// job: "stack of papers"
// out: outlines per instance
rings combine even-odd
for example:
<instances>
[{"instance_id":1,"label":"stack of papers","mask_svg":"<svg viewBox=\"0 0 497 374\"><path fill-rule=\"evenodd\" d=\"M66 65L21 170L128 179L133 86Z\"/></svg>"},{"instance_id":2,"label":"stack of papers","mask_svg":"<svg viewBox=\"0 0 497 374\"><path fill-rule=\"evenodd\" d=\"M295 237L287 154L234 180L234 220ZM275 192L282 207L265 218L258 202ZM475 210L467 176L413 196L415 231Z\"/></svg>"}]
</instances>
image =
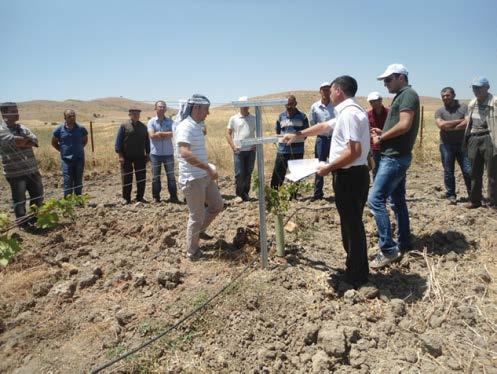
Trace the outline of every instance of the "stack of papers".
<instances>
[{"instance_id":1,"label":"stack of papers","mask_svg":"<svg viewBox=\"0 0 497 374\"><path fill-rule=\"evenodd\" d=\"M326 165L326 162L320 161L318 158L308 159L288 160L288 172L285 177L292 182L296 182L313 174L317 171L318 167L322 165Z\"/></svg>"}]
</instances>

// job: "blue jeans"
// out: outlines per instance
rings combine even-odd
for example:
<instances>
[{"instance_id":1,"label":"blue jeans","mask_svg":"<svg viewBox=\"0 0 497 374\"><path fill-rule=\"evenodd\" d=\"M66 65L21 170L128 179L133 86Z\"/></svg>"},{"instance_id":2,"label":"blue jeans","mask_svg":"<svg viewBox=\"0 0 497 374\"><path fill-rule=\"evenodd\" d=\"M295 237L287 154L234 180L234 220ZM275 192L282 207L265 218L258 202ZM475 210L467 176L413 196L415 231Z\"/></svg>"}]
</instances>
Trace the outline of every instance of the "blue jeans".
<instances>
[{"instance_id":1,"label":"blue jeans","mask_svg":"<svg viewBox=\"0 0 497 374\"><path fill-rule=\"evenodd\" d=\"M456 185L454 173L455 169L455 161L457 160L462 172L464 181L466 186L466 190L469 197L471 189L471 163L466 153L462 148L462 144L440 144L440 148L441 158L444 170L444 182L446 190L446 197L456 197Z\"/></svg>"},{"instance_id":2,"label":"blue jeans","mask_svg":"<svg viewBox=\"0 0 497 374\"><path fill-rule=\"evenodd\" d=\"M373 180L375 179L379 166L380 161L381 157L381 151L379 150L373 150L372 153L373 159L375 163L375 166L372 171L373 176Z\"/></svg>"},{"instance_id":3,"label":"blue jeans","mask_svg":"<svg viewBox=\"0 0 497 374\"><path fill-rule=\"evenodd\" d=\"M81 195L83 187L83 176L85 160L84 159L74 160L69 161L62 159L63 185L64 183L64 197L74 193L76 195Z\"/></svg>"},{"instance_id":4,"label":"blue jeans","mask_svg":"<svg viewBox=\"0 0 497 374\"><path fill-rule=\"evenodd\" d=\"M319 161L325 161L328 159L330 150L331 138L326 137L322 136L318 136L316 139L315 148L315 157L319 159ZM315 180L314 197L318 198L322 198L324 195L323 191L324 181L324 177L320 176L319 177L316 173Z\"/></svg>"},{"instance_id":5,"label":"blue jeans","mask_svg":"<svg viewBox=\"0 0 497 374\"><path fill-rule=\"evenodd\" d=\"M174 155L152 155L151 153L150 157L152 165L153 180L152 183L152 194L154 199L160 199L160 195L162 187L161 184L161 170L163 164L166 173L168 190L171 200L177 200L177 189L174 172Z\"/></svg>"},{"instance_id":6,"label":"blue jeans","mask_svg":"<svg viewBox=\"0 0 497 374\"><path fill-rule=\"evenodd\" d=\"M256 155L255 150L250 150L248 151L242 151L234 155L235 182L235 189L236 195L244 199L247 199L249 195L251 182L251 178L254 167L255 159Z\"/></svg>"},{"instance_id":7,"label":"blue jeans","mask_svg":"<svg viewBox=\"0 0 497 374\"><path fill-rule=\"evenodd\" d=\"M379 244L380 248L385 255L391 255L397 250L405 250L409 249L411 245L410 238L410 227L408 211L405 195L406 193L406 173L411 163L412 155L408 155L400 157L393 157L382 155L380 161L378 171L368 197L368 205L374 216L377 225L379 236ZM397 233L398 244L392 238L391 225L386 205L387 199L391 196L392 208L396 214L398 232Z\"/></svg>"}]
</instances>

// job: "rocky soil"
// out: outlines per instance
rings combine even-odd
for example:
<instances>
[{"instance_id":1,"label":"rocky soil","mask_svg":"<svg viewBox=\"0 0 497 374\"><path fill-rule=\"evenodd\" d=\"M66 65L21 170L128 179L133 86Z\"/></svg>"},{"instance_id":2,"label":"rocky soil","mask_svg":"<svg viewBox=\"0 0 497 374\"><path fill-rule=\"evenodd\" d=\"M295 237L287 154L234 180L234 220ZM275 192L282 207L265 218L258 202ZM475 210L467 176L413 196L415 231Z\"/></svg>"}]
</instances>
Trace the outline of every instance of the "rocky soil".
<instances>
[{"instance_id":1,"label":"rocky soil","mask_svg":"<svg viewBox=\"0 0 497 374\"><path fill-rule=\"evenodd\" d=\"M292 232L286 232L286 261L277 261L272 248L270 269L261 269L258 259L258 201L240 204L234 202L232 181L226 178L219 181L227 206L208 231L215 239L204 242L206 260L192 263L184 258L186 206L165 203L118 206L119 180L116 175L94 174L88 182L87 190L93 197L89 205L79 210L76 219L46 233L34 234L18 231L24 249L6 269L0 271L0 372L29 373L80 373L89 371L160 333L206 301L248 266L248 270L208 307L157 342L106 370L119 373L242 372L259 373L302 372L406 373L431 372L497 373L497 291L495 283L497 272L497 211L485 208L468 211L461 204L449 206L440 198L442 179L439 165L425 164L411 167L408 178L408 194L414 246L400 261L384 271L372 272L368 286L355 290L342 280L345 255L341 246L339 218L331 199L311 203L306 195L292 203ZM371 216L364 212L371 256L377 244L375 224ZM269 237L274 232L269 222Z\"/></svg>"}]
</instances>

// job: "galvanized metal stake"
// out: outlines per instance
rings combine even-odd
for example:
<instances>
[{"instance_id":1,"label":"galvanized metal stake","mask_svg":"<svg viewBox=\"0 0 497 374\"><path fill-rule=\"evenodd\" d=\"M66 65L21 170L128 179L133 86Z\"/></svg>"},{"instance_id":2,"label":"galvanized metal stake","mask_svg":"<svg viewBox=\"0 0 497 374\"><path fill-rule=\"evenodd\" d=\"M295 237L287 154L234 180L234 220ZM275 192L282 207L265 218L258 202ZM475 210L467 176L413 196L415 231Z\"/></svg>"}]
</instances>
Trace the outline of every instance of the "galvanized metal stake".
<instances>
[{"instance_id":1,"label":"galvanized metal stake","mask_svg":"<svg viewBox=\"0 0 497 374\"><path fill-rule=\"evenodd\" d=\"M232 105L236 107L255 107L256 127L256 138L243 140L239 143L243 146L251 146L256 145L257 164L259 188L258 196L259 200L259 228L261 255L263 267L267 269L268 265L267 235L266 226L266 214L265 191L264 164L264 160L263 145L267 143L274 143L279 140L276 136L263 138L263 125L261 117L261 106L271 106L284 105L287 103L287 99L270 99L268 100L238 101L233 101Z\"/></svg>"},{"instance_id":2,"label":"galvanized metal stake","mask_svg":"<svg viewBox=\"0 0 497 374\"><path fill-rule=\"evenodd\" d=\"M261 253L262 263L264 268L268 267L267 235L266 230L266 214L265 191L264 157L263 150L263 144L259 142L256 146L257 164L259 188L258 187L259 209L259 229ZM260 107L255 107L256 117L256 135L258 138L262 138L262 124Z\"/></svg>"}]
</instances>

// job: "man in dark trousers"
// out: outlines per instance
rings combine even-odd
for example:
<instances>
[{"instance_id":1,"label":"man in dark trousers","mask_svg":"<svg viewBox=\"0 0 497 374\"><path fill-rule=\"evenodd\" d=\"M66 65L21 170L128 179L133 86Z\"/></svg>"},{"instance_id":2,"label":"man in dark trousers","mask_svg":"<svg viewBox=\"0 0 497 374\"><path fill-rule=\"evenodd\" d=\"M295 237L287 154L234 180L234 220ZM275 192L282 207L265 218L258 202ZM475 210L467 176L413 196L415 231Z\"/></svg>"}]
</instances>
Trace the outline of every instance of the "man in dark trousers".
<instances>
[{"instance_id":1,"label":"man in dark trousers","mask_svg":"<svg viewBox=\"0 0 497 374\"><path fill-rule=\"evenodd\" d=\"M444 182L446 191L443 196L452 204L457 204L455 172L455 161L457 161L461 169L467 192L469 197L471 189L471 164L466 152L462 148L466 125L464 122L467 111L467 105L462 103L455 99L456 94L452 87L446 87L441 90L441 96L444 106L438 109L435 113L435 122L440 130L440 149L442 164L444 171Z\"/></svg>"},{"instance_id":2,"label":"man in dark trousers","mask_svg":"<svg viewBox=\"0 0 497 374\"><path fill-rule=\"evenodd\" d=\"M298 139L292 144L279 143L271 181L271 188L277 189L283 184L287 170L289 160L303 159L304 153L304 139ZM286 107L286 111L280 114L276 123L276 134L279 135L294 134L309 127L308 117L304 113L297 109L297 101L294 95L289 95Z\"/></svg>"},{"instance_id":3,"label":"man in dark trousers","mask_svg":"<svg viewBox=\"0 0 497 374\"><path fill-rule=\"evenodd\" d=\"M84 127L76 122L76 115L75 111L69 109L64 112L64 123L61 124L54 130L51 142L52 146L60 153L62 165L64 190L63 191L64 197L72 194L81 195L83 187L83 178L85 159L84 148L88 141L88 132Z\"/></svg>"},{"instance_id":4,"label":"man in dark trousers","mask_svg":"<svg viewBox=\"0 0 497 374\"><path fill-rule=\"evenodd\" d=\"M130 109L129 114L130 120L121 125L118 132L115 145L115 149L119 156L119 162L121 166L122 182L122 205L131 204L131 196L133 177L133 172L135 173L137 189L136 194L136 201L146 203L144 196L146 181L146 163L149 159L150 151L150 145L148 133L146 125L139 120L141 110L137 109Z\"/></svg>"},{"instance_id":5,"label":"man in dark trousers","mask_svg":"<svg viewBox=\"0 0 497 374\"><path fill-rule=\"evenodd\" d=\"M357 289L368 281L369 271L367 253L367 243L363 220L363 211L367 200L369 185L369 173L367 165L367 159L370 148L370 133L367 112L357 103L355 96L358 87L355 79L349 76L339 76L331 84L331 101L335 111L335 117L326 122L315 125L305 130L299 131L294 134L286 134L282 139L289 145L296 140L315 135L326 134L333 130L329 154L329 164L320 166L316 173L320 176L326 176L331 172L333 176L333 188L335 192L335 202L340 217L342 240L343 246L347 254L346 263L346 281Z\"/></svg>"},{"instance_id":6,"label":"man in dark trousers","mask_svg":"<svg viewBox=\"0 0 497 374\"><path fill-rule=\"evenodd\" d=\"M28 128L19 123L19 111L16 103L10 102L0 104L0 109L4 122L0 120L0 154L5 177L11 188L14 212L18 223L30 230L36 222L36 217L26 218L26 192L29 192L29 206L33 205L42 206L44 193L42 180L35 155L33 151L33 147L38 147L38 139Z\"/></svg>"}]
</instances>

